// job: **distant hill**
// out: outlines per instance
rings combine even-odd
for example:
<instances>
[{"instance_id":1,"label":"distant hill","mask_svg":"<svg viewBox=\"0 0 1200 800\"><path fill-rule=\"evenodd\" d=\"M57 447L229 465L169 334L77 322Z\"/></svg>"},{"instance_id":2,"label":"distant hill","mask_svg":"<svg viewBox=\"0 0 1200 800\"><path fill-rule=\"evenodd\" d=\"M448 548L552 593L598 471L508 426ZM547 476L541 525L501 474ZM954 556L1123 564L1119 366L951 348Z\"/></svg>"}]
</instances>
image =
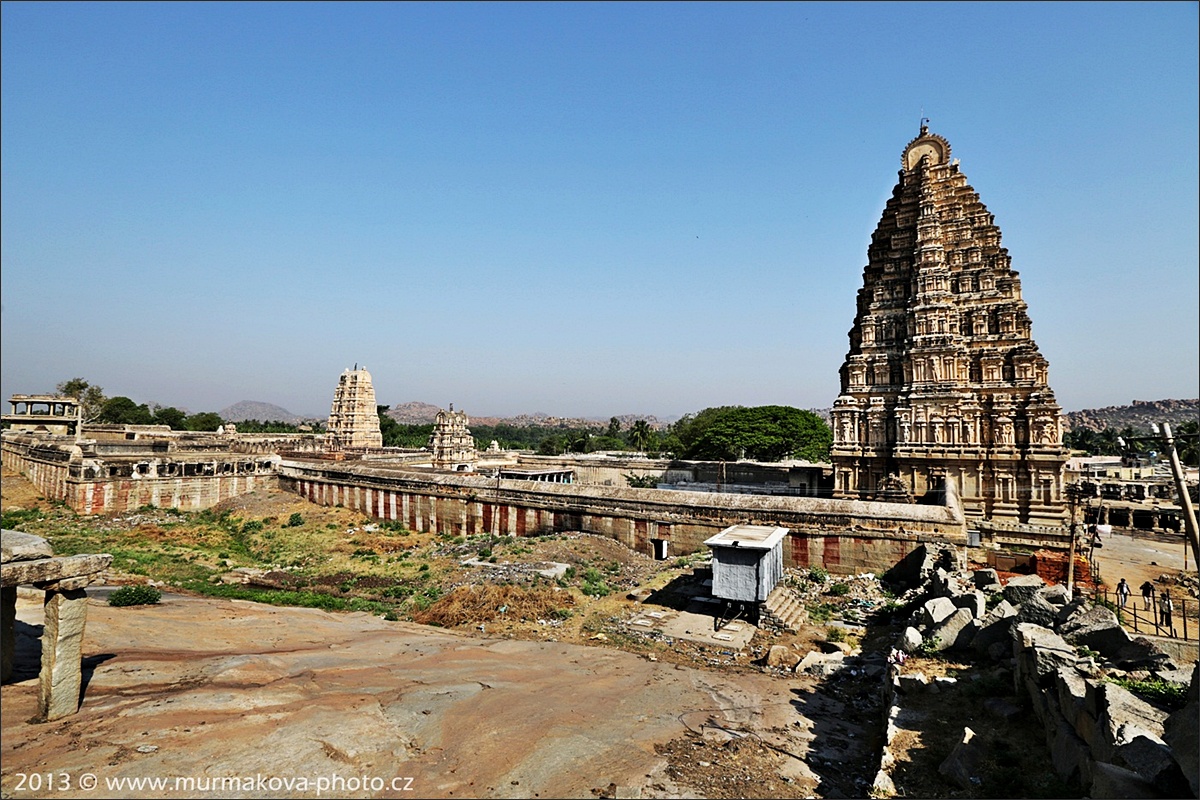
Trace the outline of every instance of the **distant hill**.
<instances>
[{"instance_id":1,"label":"distant hill","mask_svg":"<svg viewBox=\"0 0 1200 800\"><path fill-rule=\"evenodd\" d=\"M248 420L255 420L263 422L274 421L297 424L307 419L278 406L269 403L253 401L241 401L217 412L223 420L233 422L240 422Z\"/></svg>"},{"instance_id":2,"label":"distant hill","mask_svg":"<svg viewBox=\"0 0 1200 800\"><path fill-rule=\"evenodd\" d=\"M1133 400L1131 405L1109 407L1069 412L1065 415L1067 429L1085 428L1098 431L1108 428L1120 429L1130 427L1139 432L1149 432L1151 423L1170 423L1173 427L1183 422L1197 420L1200 416L1200 399L1168 399L1153 401Z\"/></svg>"},{"instance_id":3,"label":"distant hill","mask_svg":"<svg viewBox=\"0 0 1200 800\"><path fill-rule=\"evenodd\" d=\"M520 427L574 428L601 427L608 425L609 418L574 418L553 416L542 412L537 412L509 417L479 416L472 414L468 408L467 413L472 425L484 426L509 425ZM391 406L387 414L401 424L420 425L433 423L440 407L417 400ZM622 427L627 428L638 420L645 420L653 428L665 427L665 423L650 415L616 415Z\"/></svg>"},{"instance_id":4,"label":"distant hill","mask_svg":"<svg viewBox=\"0 0 1200 800\"><path fill-rule=\"evenodd\" d=\"M401 424L414 425L432 424L439 410L439 406L417 401L413 401L390 406L387 415Z\"/></svg>"}]
</instances>

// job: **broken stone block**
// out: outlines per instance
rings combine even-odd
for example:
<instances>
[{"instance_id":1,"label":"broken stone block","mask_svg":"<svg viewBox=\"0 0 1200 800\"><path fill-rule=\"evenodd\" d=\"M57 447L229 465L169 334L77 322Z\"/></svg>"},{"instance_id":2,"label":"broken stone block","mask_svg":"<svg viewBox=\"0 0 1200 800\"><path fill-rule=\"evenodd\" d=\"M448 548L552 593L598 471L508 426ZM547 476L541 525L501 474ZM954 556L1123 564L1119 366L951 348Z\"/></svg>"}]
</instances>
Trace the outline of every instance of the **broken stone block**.
<instances>
[{"instance_id":1,"label":"broken stone block","mask_svg":"<svg viewBox=\"0 0 1200 800\"><path fill-rule=\"evenodd\" d=\"M765 665L772 668L793 669L801 659L799 655L792 648L781 645L772 645L768 652Z\"/></svg>"},{"instance_id":2,"label":"broken stone block","mask_svg":"<svg viewBox=\"0 0 1200 800\"><path fill-rule=\"evenodd\" d=\"M1039 687L1047 685L1060 667L1072 667L1078 662L1079 658L1074 648L1051 630L1026 622L1016 624L1014 631L1014 654L1017 658L1018 672L1020 676L1030 676Z\"/></svg>"},{"instance_id":3,"label":"broken stone block","mask_svg":"<svg viewBox=\"0 0 1200 800\"><path fill-rule=\"evenodd\" d=\"M969 728L964 728L962 739L939 767L939 773L962 788L969 791L977 790L982 783L980 769L984 756L980 744L975 738L975 733Z\"/></svg>"},{"instance_id":4,"label":"broken stone block","mask_svg":"<svg viewBox=\"0 0 1200 800\"><path fill-rule=\"evenodd\" d=\"M1131 642L1129 635L1120 625L1114 613L1107 608L1100 606L1093 606L1073 615L1059 625L1059 633L1067 641L1080 646L1084 646L1099 653L1106 659L1115 660Z\"/></svg>"},{"instance_id":5,"label":"broken stone block","mask_svg":"<svg viewBox=\"0 0 1200 800\"><path fill-rule=\"evenodd\" d=\"M974 571L972 576L973 582L976 588L987 591L994 585L999 586L1000 582L996 570L991 568L978 569Z\"/></svg>"},{"instance_id":6,"label":"broken stone block","mask_svg":"<svg viewBox=\"0 0 1200 800\"><path fill-rule=\"evenodd\" d=\"M1093 776L1088 796L1092 798L1127 798L1131 800L1138 798L1157 798L1162 796L1156 791L1155 787L1133 771L1104 762L1096 762L1093 766Z\"/></svg>"},{"instance_id":7,"label":"broken stone block","mask_svg":"<svg viewBox=\"0 0 1200 800\"><path fill-rule=\"evenodd\" d=\"M1057 620L1057 615L1059 607L1049 602L1042 593L1038 592L1027 598L1020 606L1017 612L1017 621L1035 624L1048 629L1053 629Z\"/></svg>"},{"instance_id":8,"label":"broken stone block","mask_svg":"<svg viewBox=\"0 0 1200 800\"><path fill-rule=\"evenodd\" d=\"M1171 714L1164 723L1163 740L1170 746L1173 756L1182 769L1190 785L1190 792L1193 797L1200 795L1200 787L1197 782L1200 778L1200 737L1200 663L1193 667L1186 703L1183 708Z\"/></svg>"},{"instance_id":9,"label":"broken stone block","mask_svg":"<svg viewBox=\"0 0 1200 800\"><path fill-rule=\"evenodd\" d=\"M1045 582L1039 575L1023 575L1012 578L1005 587L1003 591L1004 598L1015 606L1021 605L1045 586Z\"/></svg>"},{"instance_id":10,"label":"broken stone block","mask_svg":"<svg viewBox=\"0 0 1200 800\"><path fill-rule=\"evenodd\" d=\"M1161 742L1167 713L1149 704L1122 687L1112 683L1101 683L1094 692L1097 709L1098 733L1094 740L1089 743L1098 760L1112 762L1118 748L1140 735L1145 735Z\"/></svg>"},{"instance_id":11,"label":"broken stone block","mask_svg":"<svg viewBox=\"0 0 1200 800\"><path fill-rule=\"evenodd\" d=\"M927 640L934 643L934 649L941 651L968 647L977 630L977 624L971 611L967 609L957 609L954 613L928 632Z\"/></svg>"},{"instance_id":12,"label":"broken stone block","mask_svg":"<svg viewBox=\"0 0 1200 800\"><path fill-rule=\"evenodd\" d=\"M1115 764L1129 768L1148 781L1167 797L1185 797L1190 791L1189 782L1173 756L1171 749L1164 743L1145 735L1138 735L1116 749Z\"/></svg>"},{"instance_id":13,"label":"broken stone block","mask_svg":"<svg viewBox=\"0 0 1200 800\"><path fill-rule=\"evenodd\" d=\"M841 652L826 654L815 651L811 651L801 659L794 669L797 674L809 674L823 677L831 675L843 666L844 656Z\"/></svg>"},{"instance_id":14,"label":"broken stone block","mask_svg":"<svg viewBox=\"0 0 1200 800\"><path fill-rule=\"evenodd\" d=\"M970 610L975 618L982 620L986 614L986 598L983 592L977 590L966 593L957 594L950 598L956 607Z\"/></svg>"},{"instance_id":15,"label":"broken stone block","mask_svg":"<svg viewBox=\"0 0 1200 800\"><path fill-rule=\"evenodd\" d=\"M1015 622L1016 610L1007 600L1001 600L983 619L971 645L978 653L986 653L997 660L1004 657L1003 652L1011 653L1011 630ZM997 644L1003 645L1001 655L991 655L992 646Z\"/></svg>"},{"instance_id":16,"label":"broken stone block","mask_svg":"<svg viewBox=\"0 0 1200 800\"><path fill-rule=\"evenodd\" d=\"M899 691L906 694L918 694L928 692L929 686L929 681L926 675L920 672L915 672L911 673L905 673L898 676L897 683Z\"/></svg>"},{"instance_id":17,"label":"broken stone block","mask_svg":"<svg viewBox=\"0 0 1200 800\"><path fill-rule=\"evenodd\" d=\"M1091 776L1091 754L1087 745L1064 720L1059 719L1054 721L1054 733L1049 738L1051 757L1056 773L1066 782L1087 785Z\"/></svg>"},{"instance_id":18,"label":"broken stone block","mask_svg":"<svg viewBox=\"0 0 1200 800\"><path fill-rule=\"evenodd\" d=\"M1056 584L1045 587L1039 593L1043 599L1060 609L1067 604L1070 599L1066 587L1061 584Z\"/></svg>"},{"instance_id":19,"label":"broken stone block","mask_svg":"<svg viewBox=\"0 0 1200 800\"><path fill-rule=\"evenodd\" d=\"M8 530L4 530L0 536L0 563L8 563L14 561L26 561L53 557L53 551L46 539L27 533Z\"/></svg>"},{"instance_id":20,"label":"broken stone block","mask_svg":"<svg viewBox=\"0 0 1200 800\"><path fill-rule=\"evenodd\" d=\"M909 654L916 652L923 642L923 638L916 628L911 627L907 627L904 632L900 635L896 645L897 648Z\"/></svg>"},{"instance_id":21,"label":"broken stone block","mask_svg":"<svg viewBox=\"0 0 1200 800\"><path fill-rule=\"evenodd\" d=\"M921 611L922 624L929 628L937 625L955 613L958 607L947 597L936 597L923 604Z\"/></svg>"},{"instance_id":22,"label":"broken stone block","mask_svg":"<svg viewBox=\"0 0 1200 800\"><path fill-rule=\"evenodd\" d=\"M49 722L73 714L78 710L81 681L82 644L86 620L86 592L80 589L65 591L48 591L44 605L45 617L43 630L39 698L39 717Z\"/></svg>"},{"instance_id":23,"label":"broken stone block","mask_svg":"<svg viewBox=\"0 0 1200 800\"><path fill-rule=\"evenodd\" d=\"M1174 669L1175 667L1169 656L1150 640L1144 637L1135 637L1112 659L1116 666L1126 671L1141 670L1159 671L1165 669Z\"/></svg>"}]
</instances>

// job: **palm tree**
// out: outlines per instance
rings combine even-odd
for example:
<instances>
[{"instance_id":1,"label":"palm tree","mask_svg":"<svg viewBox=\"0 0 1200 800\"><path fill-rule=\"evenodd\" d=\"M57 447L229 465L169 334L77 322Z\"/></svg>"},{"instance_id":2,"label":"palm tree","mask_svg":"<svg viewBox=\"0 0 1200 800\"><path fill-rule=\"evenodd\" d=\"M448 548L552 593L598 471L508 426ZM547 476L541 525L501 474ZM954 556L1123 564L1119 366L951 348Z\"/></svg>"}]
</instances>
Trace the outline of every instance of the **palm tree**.
<instances>
[{"instance_id":1,"label":"palm tree","mask_svg":"<svg viewBox=\"0 0 1200 800\"><path fill-rule=\"evenodd\" d=\"M629 440L636 450L643 451L653 435L653 431L649 425L645 420L637 420L630 428L628 434Z\"/></svg>"}]
</instances>

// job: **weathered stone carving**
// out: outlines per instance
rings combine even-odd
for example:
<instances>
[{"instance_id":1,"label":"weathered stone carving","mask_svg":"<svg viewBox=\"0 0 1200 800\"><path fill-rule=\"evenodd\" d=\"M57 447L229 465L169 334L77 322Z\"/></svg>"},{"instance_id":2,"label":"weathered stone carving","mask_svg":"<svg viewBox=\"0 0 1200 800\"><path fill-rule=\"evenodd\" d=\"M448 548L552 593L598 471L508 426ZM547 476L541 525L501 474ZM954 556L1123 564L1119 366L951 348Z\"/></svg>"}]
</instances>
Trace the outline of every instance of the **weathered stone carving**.
<instances>
[{"instance_id":1,"label":"weathered stone carving","mask_svg":"<svg viewBox=\"0 0 1200 800\"><path fill-rule=\"evenodd\" d=\"M881 499L887 492L889 474L901 477L917 498L938 489L944 475L957 481L965 511L971 516L1058 525L1063 517L1062 470L1066 457L1059 420L1061 411L1047 383L1048 364L1034 343L1019 280L993 218L950 156L950 144L924 126L904 150L899 180L872 237L848 353L841 371L841 393L833 407L835 497Z\"/></svg>"},{"instance_id":2,"label":"weathered stone carving","mask_svg":"<svg viewBox=\"0 0 1200 800\"><path fill-rule=\"evenodd\" d=\"M468 427L469 421L464 411L454 411L451 404L450 411L439 410L428 446L432 454L432 463L435 468L463 472L474 472L477 455L474 439Z\"/></svg>"},{"instance_id":3,"label":"weathered stone carving","mask_svg":"<svg viewBox=\"0 0 1200 800\"><path fill-rule=\"evenodd\" d=\"M326 446L329 451L340 451L349 448L382 448L382 438L375 395L370 374L367 369L354 368L345 370L339 380L327 425Z\"/></svg>"}]
</instances>

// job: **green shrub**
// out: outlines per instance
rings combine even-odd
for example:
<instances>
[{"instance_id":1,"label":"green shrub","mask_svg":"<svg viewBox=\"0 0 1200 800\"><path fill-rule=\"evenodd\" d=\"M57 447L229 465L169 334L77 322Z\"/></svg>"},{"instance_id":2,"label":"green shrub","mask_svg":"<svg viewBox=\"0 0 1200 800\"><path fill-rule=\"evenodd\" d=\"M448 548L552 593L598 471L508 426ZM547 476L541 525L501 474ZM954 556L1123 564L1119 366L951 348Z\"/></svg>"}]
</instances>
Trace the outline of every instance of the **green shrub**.
<instances>
[{"instance_id":1,"label":"green shrub","mask_svg":"<svg viewBox=\"0 0 1200 800\"><path fill-rule=\"evenodd\" d=\"M303 516L300 512L295 512L290 515L285 527L299 527L305 524Z\"/></svg>"},{"instance_id":2,"label":"green shrub","mask_svg":"<svg viewBox=\"0 0 1200 800\"><path fill-rule=\"evenodd\" d=\"M596 597L603 597L609 595L613 590L601 580L595 581L585 580L581 587L581 591L586 595Z\"/></svg>"},{"instance_id":3,"label":"green shrub","mask_svg":"<svg viewBox=\"0 0 1200 800\"><path fill-rule=\"evenodd\" d=\"M157 588L147 585L133 585L129 586L122 586L111 593L108 600L110 606L127 606L157 604L161 599L161 593Z\"/></svg>"},{"instance_id":4,"label":"green shrub","mask_svg":"<svg viewBox=\"0 0 1200 800\"><path fill-rule=\"evenodd\" d=\"M243 524L242 529L242 534L248 534L263 530L265 526L263 521L252 520Z\"/></svg>"},{"instance_id":5,"label":"green shrub","mask_svg":"<svg viewBox=\"0 0 1200 800\"><path fill-rule=\"evenodd\" d=\"M808 579L813 582L823 583L828 579L829 575L828 571L824 568L819 566L813 566L808 573Z\"/></svg>"},{"instance_id":6,"label":"green shrub","mask_svg":"<svg viewBox=\"0 0 1200 800\"><path fill-rule=\"evenodd\" d=\"M836 627L831 627L826 629L826 641L836 643L844 642L846 639L846 633L842 628Z\"/></svg>"},{"instance_id":7,"label":"green shrub","mask_svg":"<svg viewBox=\"0 0 1200 800\"><path fill-rule=\"evenodd\" d=\"M1117 678L1108 680L1147 700L1156 701L1171 710L1177 710L1185 706L1188 687L1185 685L1172 683L1158 678L1137 679L1125 678Z\"/></svg>"},{"instance_id":8,"label":"green shrub","mask_svg":"<svg viewBox=\"0 0 1200 800\"><path fill-rule=\"evenodd\" d=\"M829 590L829 594L836 596L844 596L848 594L850 590L848 583L839 582L832 584Z\"/></svg>"}]
</instances>

